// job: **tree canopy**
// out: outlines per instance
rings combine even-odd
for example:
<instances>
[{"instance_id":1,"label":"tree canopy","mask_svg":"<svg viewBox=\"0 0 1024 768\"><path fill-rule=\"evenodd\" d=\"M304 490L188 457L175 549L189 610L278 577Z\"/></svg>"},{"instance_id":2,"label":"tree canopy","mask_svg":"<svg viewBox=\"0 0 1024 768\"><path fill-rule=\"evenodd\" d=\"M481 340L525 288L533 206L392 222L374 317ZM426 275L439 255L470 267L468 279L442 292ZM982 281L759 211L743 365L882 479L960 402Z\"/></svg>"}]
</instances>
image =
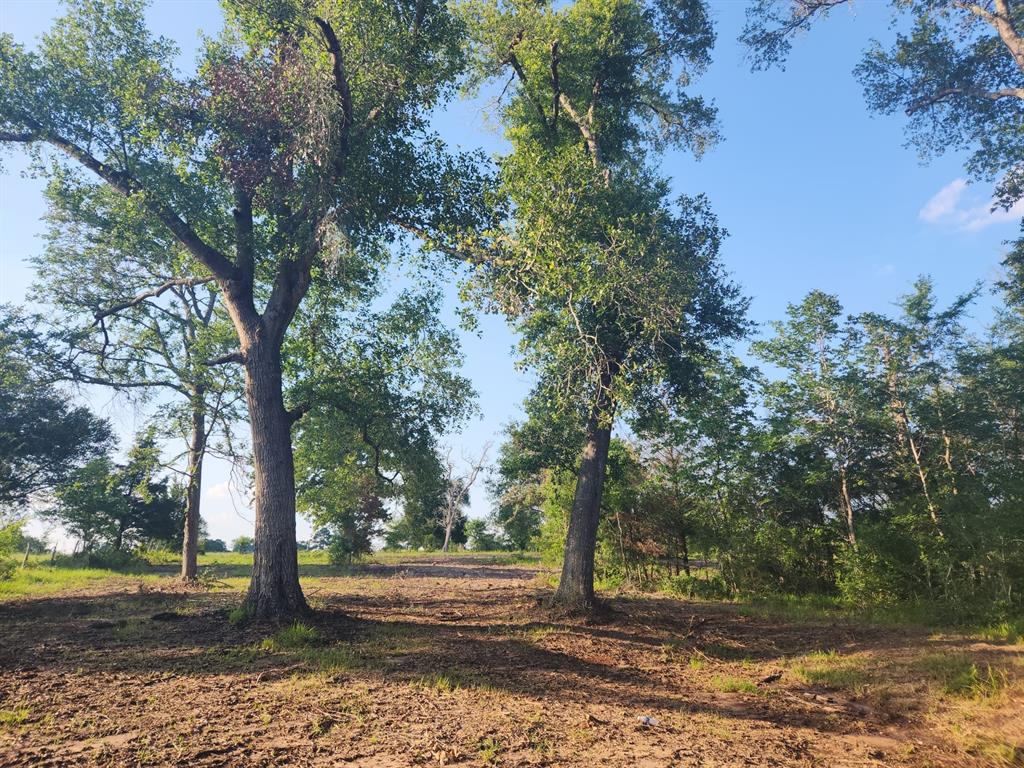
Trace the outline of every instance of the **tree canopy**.
<instances>
[{"instance_id":1,"label":"tree canopy","mask_svg":"<svg viewBox=\"0 0 1024 768\"><path fill-rule=\"evenodd\" d=\"M44 498L73 472L104 452L112 437L108 423L94 416L86 407L70 405L67 393L60 390L46 376L44 338L34 330L32 321L8 307L0 307L0 517L21 514L33 499Z\"/></svg>"},{"instance_id":2,"label":"tree canopy","mask_svg":"<svg viewBox=\"0 0 1024 768\"><path fill-rule=\"evenodd\" d=\"M899 30L889 47L873 40L854 73L863 85L868 108L882 114L902 113L908 118L907 131L911 143L926 157L970 148L967 169L978 180L997 180L994 203L1007 210L1024 197L1024 130L1024 40L1019 31L1024 21L1024 6L1014 0L985 0L981 2L960 2L956 0L894 0L890 4ZM848 0L756 0L749 7L741 41L748 44L755 68L783 64L791 49L793 37L808 30L838 8L849 5Z\"/></svg>"}]
</instances>

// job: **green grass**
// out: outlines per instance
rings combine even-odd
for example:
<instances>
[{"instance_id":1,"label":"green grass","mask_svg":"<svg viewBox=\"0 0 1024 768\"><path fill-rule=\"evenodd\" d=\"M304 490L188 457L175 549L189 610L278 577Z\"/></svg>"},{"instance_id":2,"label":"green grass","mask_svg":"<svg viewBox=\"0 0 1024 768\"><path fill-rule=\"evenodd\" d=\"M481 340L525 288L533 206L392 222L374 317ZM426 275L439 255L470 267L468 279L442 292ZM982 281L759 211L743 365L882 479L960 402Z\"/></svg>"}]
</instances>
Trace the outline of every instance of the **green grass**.
<instances>
[{"instance_id":1,"label":"green grass","mask_svg":"<svg viewBox=\"0 0 1024 768\"><path fill-rule=\"evenodd\" d=\"M17 568L10 579L0 580L0 600L31 596L46 595L68 590L100 586L108 583L140 582L156 584L162 577L154 574L128 574L106 569L92 568L70 568L35 565L30 564L28 568Z\"/></svg>"},{"instance_id":2,"label":"green grass","mask_svg":"<svg viewBox=\"0 0 1024 768\"><path fill-rule=\"evenodd\" d=\"M0 709L0 726L7 727L12 727L20 725L27 721L31 711L27 708L15 708L13 709Z\"/></svg>"},{"instance_id":3,"label":"green grass","mask_svg":"<svg viewBox=\"0 0 1024 768\"><path fill-rule=\"evenodd\" d=\"M450 671L443 674L432 674L419 678L415 683L419 687L444 693L451 693L463 687L462 675L457 672Z\"/></svg>"},{"instance_id":4,"label":"green grass","mask_svg":"<svg viewBox=\"0 0 1024 768\"><path fill-rule=\"evenodd\" d=\"M453 668L441 672L429 674L418 678L412 681L414 686L424 689L445 693L451 693L463 689L471 688L480 691L492 691L492 687L485 677L461 669Z\"/></svg>"},{"instance_id":5,"label":"green grass","mask_svg":"<svg viewBox=\"0 0 1024 768\"><path fill-rule=\"evenodd\" d=\"M366 649L339 644L321 647L308 647L301 650L298 654L298 658L314 670L325 673L363 669L369 669L378 666L378 658L373 652Z\"/></svg>"},{"instance_id":6,"label":"green grass","mask_svg":"<svg viewBox=\"0 0 1024 768\"><path fill-rule=\"evenodd\" d=\"M758 694L762 692L755 683L745 679L727 676L715 676L711 681L712 686L717 690L722 692L733 693Z\"/></svg>"},{"instance_id":7,"label":"green grass","mask_svg":"<svg viewBox=\"0 0 1024 768\"><path fill-rule=\"evenodd\" d=\"M0 600L48 595L68 590L143 583L154 585L164 581L177 579L178 553L160 550L144 551L125 569L84 567L80 559L60 555L54 565L48 553L30 555L27 568L15 567L10 578L0 578ZM200 579L208 588L240 590L247 584L252 563L252 554L225 552L199 555ZM442 558L478 558L493 565L534 564L540 561L537 555L528 553L457 551L453 553L393 551L375 553L364 561L368 563L395 564ZM350 568L330 565L328 552L305 550L299 552L300 577L305 585L315 584L318 578L343 576L351 572Z\"/></svg>"},{"instance_id":8,"label":"green grass","mask_svg":"<svg viewBox=\"0 0 1024 768\"><path fill-rule=\"evenodd\" d=\"M821 686L832 690L857 689L867 682L867 674L856 666L856 661L839 655L835 650L814 652L805 656L803 662L794 665L791 670L807 684Z\"/></svg>"},{"instance_id":9,"label":"green grass","mask_svg":"<svg viewBox=\"0 0 1024 768\"><path fill-rule=\"evenodd\" d=\"M280 629L272 635L262 640L259 647L263 650L273 652L287 650L303 649L322 642L322 637L316 629L299 621Z\"/></svg>"},{"instance_id":10,"label":"green grass","mask_svg":"<svg viewBox=\"0 0 1024 768\"><path fill-rule=\"evenodd\" d=\"M250 617L250 613L247 605L243 604L231 610L228 615L228 620L231 625L238 626L245 623Z\"/></svg>"},{"instance_id":11,"label":"green grass","mask_svg":"<svg viewBox=\"0 0 1024 768\"><path fill-rule=\"evenodd\" d=\"M864 605L851 603L832 596L822 595L797 596L793 595L773 595L769 596L747 596L736 600L740 614L761 618L799 622L832 622L840 620L885 627L917 627L935 630L947 629L958 634L968 634L992 640L1020 642L1024 639L1024 618L1018 618L993 624L985 619L965 615L961 607L950 603L932 602L911 602L888 604Z\"/></svg>"},{"instance_id":12,"label":"green grass","mask_svg":"<svg viewBox=\"0 0 1024 768\"><path fill-rule=\"evenodd\" d=\"M998 642L1006 642L1016 644L1024 644L1024 618L1014 620L1004 621L981 626L973 633L980 639Z\"/></svg>"},{"instance_id":13,"label":"green grass","mask_svg":"<svg viewBox=\"0 0 1024 768\"><path fill-rule=\"evenodd\" d=\"M966 654L942 654L937 653L924 656L918 660L917 664L933 681L941 685L943 691L950 695L966 698L983 699L993 697L1002 691L1008 684L1008 677L1005 671L987 664L979 665Z\"/></svg>"},{"instance_id":14,"label":"green grass","mask_svg":"<svg viewBox=\"0 0 1024 768\"><path fill-rule=\"evenodd\" d=\"M500 742L492 737L486 737L479 742L478 747L478 754L482 762L486 765L496 765L498 761L498 756L504 749Z\"/></svg>"},{"instance_id":15,"label":"green grass","mask_svg":"<svg viewBox=\"0 0 1024 768\"><path fill-rule=\"evenodd\" d=\"M483 560L487 563L497 565L540 564L540 555L536 553L524 552L456 550L446 553L433 551L381 550L364 559L363 563L397 564L408 562L415 562L424 560L474 558Z\"/></svg>"}]
</instances>

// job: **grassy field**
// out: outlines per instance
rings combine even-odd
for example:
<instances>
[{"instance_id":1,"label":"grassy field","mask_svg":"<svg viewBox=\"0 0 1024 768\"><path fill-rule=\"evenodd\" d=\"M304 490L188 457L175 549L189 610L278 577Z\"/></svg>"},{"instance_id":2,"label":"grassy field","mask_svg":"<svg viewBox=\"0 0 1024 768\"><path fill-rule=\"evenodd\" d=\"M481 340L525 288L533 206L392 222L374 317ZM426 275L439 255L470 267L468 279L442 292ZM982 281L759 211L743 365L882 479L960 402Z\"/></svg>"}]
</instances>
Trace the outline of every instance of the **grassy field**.
<instances>
[{"instance_id":1,"label":"grassy field","mask_svg":"<svg viewBox=\"0 0 1024 768\"><path fill-rule=\"evenodd\" d=\"M925 628L924 613L901 625L889 614L870 621L828 602L790 601L751 603L682 600L663 594L606 592L607 609L591 622L570 619L543 608L552 577L533 556L478 553L386 553L347 568L332 567L321 552L302 552L302 584L316 613L300 624L274 628L236 620L252 556L229 553L202 556L202 586L184 589L176 580L174 563L142 566L134 573L49 566L48 558L35 558L0 590L0 766L236 766L470 766L1019 766L1024 764L1024 649L1011 626L985 635Z\"/></svg>"}]
</instances>

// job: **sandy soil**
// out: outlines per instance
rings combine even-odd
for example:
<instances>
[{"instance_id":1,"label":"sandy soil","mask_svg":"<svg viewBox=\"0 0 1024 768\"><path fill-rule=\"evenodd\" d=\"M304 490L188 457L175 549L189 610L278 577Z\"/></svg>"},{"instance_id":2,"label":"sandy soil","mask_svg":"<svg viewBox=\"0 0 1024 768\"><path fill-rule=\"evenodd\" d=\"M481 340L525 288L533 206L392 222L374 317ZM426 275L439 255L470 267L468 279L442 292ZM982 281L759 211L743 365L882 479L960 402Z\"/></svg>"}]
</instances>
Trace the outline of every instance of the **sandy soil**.
<instances>
[{"instance_id":1,"label":"sandy soil","mask_svg":"<svg viewBox=\"0 0 1024 768\"><path fill-rule=\"evenodd\" d=\"M226 614L240 599L234 590L190 591L136 585L0 603L0 766L358 766L368 768L441 765L481 766L927 766L1014 765L1024 759L1021 647L930 635L926 632L754 618L729 605L625 595L612 598L606 613L590 623L553 616L540 605L548 590L532 568L463 558L365 567L349 576L309 578L303 586L318 611L312 622L323 640L310 647L268 651L260 645L272 628L230 626ZM966 654L1002 677L998 693L984 699L949 696L920 668L921 660ZM846 678L813 685L800 671L812 651L829 651L828 668L853 669Z\"/></svg>"}]
</instances>

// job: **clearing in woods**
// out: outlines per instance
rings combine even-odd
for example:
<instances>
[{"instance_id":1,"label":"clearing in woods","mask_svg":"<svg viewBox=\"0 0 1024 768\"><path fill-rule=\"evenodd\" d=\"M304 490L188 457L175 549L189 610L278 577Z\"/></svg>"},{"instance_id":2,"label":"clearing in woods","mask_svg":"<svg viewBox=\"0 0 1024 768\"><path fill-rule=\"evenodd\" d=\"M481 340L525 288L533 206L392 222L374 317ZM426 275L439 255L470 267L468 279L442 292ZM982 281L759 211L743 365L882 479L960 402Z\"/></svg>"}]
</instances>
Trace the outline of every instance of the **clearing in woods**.
<instances>
[{"instance_id":1,"label":"clearing in woods","mask_svg":"<svg viewBox=\"0 0 1024 768\"><path fill-rule=\"evenodd\" d=\"M551 588L537 564L482 556L390 558L346 571L304 564L304 588L318 612L308 626L277 631L229 622L244 585L245 565L207 566L220 580L203 591L183 589L168 576L120 576L44 595L0 596L0 765L7 766L438 766L919 766L1020 765L1024 751L1024 645L908 629L751 613L739 605L627 594L610 596L607 614L591 623L551 616L539 604Z\"/></svg>"}]
</instances>

